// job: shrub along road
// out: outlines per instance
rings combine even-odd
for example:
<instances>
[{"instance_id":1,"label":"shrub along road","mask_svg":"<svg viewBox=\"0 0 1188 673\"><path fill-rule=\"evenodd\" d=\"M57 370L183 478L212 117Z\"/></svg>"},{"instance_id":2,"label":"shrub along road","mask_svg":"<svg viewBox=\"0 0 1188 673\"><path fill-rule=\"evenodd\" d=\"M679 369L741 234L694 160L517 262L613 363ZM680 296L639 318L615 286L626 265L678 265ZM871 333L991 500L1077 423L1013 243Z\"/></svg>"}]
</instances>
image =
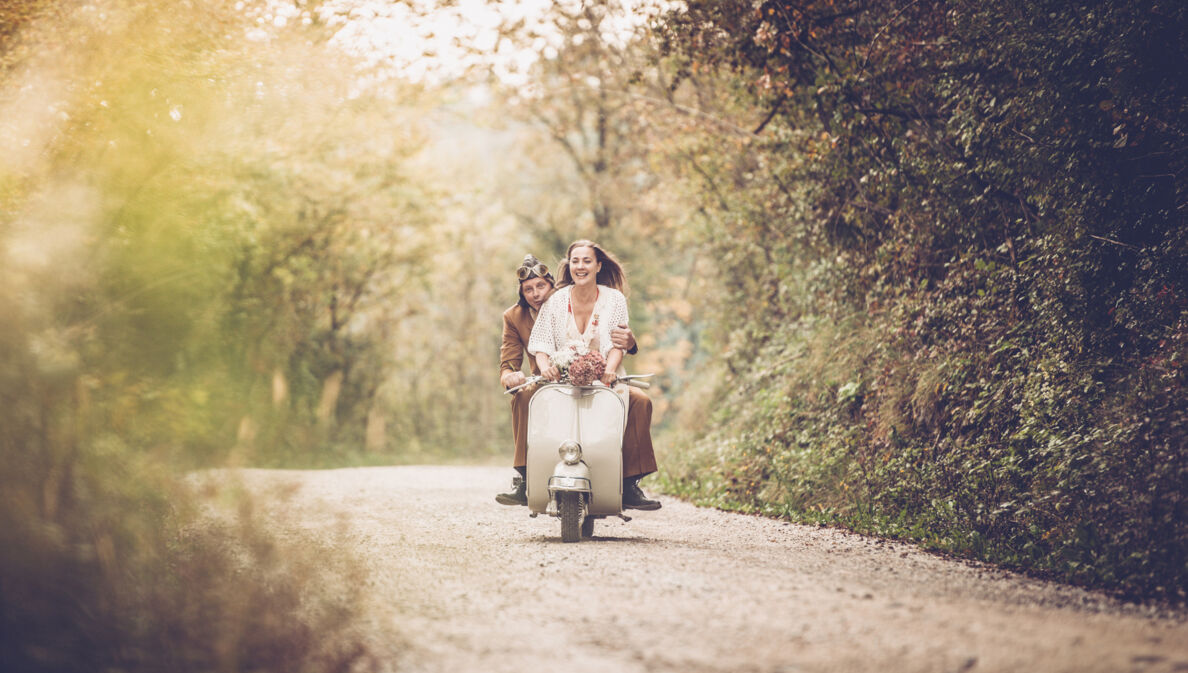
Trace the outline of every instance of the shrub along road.
<instances>
[{"instance_id":1,"label":"shrub along road","mask_svg":"<svg viewBox=\"0 0 1188 673\"><path fill-rule=\"evenodd\" d=\"M937 557L908 546L839 531L703 509L667 497L660 511L640 513L630 522L598 520L593 539L576 544L560 543L558 521L494 503L493 495L507 486L509 469L470 467L396 467L299 472L249 469L243 473L247 487L259 496L282 537L334 536L367 566L370 601L364 636L380 670L517 672L530 670L603 671L780 671L1005 671L1188 671L1188 623L1184 616L1118 603L1101 594L1022 577L989 566Z\"/></svg>"}]
</instances>

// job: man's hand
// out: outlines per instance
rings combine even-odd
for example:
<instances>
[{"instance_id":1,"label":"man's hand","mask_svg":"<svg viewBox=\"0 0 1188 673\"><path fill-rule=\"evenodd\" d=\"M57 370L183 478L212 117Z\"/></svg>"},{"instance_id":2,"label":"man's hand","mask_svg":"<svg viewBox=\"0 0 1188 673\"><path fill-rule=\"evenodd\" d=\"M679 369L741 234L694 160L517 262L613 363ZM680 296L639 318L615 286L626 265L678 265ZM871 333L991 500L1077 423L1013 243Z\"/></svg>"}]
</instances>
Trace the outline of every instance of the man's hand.
<instances>
[{"instance_id":1,"label":"man's hand","mask_svg":"<svg viewBox=\"0 0 1188 673\"><path fill-rule=\"evenodd\" d=\"M623 350L625 352L630 351L637 345L633 334L630 328L627 324L621 324L612 329L610 334L612 345Z\"/></svg>"},{"instance_id":2,"label":"man's hand","mask_svg":"<svg viewBox=\"0 0 1188 673\"><path fill-rule=\"evenodd\" d=\"M501 382L505 389L513 388L526 382L526 377L521 371L505 371L501 376Z\"/></svg>"}]
</instances>

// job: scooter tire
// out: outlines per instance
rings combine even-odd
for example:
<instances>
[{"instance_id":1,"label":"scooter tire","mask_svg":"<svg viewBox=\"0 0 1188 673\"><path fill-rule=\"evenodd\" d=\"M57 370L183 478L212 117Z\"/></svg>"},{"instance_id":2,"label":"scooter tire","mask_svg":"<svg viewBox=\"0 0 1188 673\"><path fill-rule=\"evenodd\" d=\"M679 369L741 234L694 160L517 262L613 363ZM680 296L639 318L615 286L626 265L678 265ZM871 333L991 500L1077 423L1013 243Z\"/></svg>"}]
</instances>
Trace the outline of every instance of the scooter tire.
<instances>
[{"instance_id":1,"label":"scooter tire","mask_svg":"<svg viewBox=\"0 0 1188 673\"><path fill-rule=\"evenodd\" d=\"M581 530L584 526L581 520L582 509L581 494L574 492L561 492L558 497L558 507L561 520L561 533L562 541L568 543L581 541Z\"/></svg>"},{"instance_id":2,"label":"scooter tire","mask_svg":"<svg viewBox=\"0 0 1188 673\"><path fill-rule=\"evenodd\" d=\"M583 538L589 538L593 536L594 530L594 524L595 518L588 516L583 521L581 527L581 534Z\"/></svg>"}]
</instances>

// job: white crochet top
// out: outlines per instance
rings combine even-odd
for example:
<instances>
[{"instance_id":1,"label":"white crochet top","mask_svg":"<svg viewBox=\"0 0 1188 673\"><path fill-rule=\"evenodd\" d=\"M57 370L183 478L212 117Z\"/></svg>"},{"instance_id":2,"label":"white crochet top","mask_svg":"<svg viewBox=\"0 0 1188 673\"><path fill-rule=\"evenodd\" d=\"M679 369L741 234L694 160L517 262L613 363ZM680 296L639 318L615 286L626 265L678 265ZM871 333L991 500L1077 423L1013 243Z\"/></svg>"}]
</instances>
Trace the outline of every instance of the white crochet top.
<instances>
[{"instance_id":1,"label":"white crochet top","mask_svg":"<svg viewBox=\"0 0 1188 673\"><path fill-rule=\"evenodd\" d=\"M598 285L598 294L591 317L584 332L579 332L570 309L570 291L572 286L566 286L553 293L540 309L531 334L527 350L532 355L542 352L551 356L574 340L579 340L590 350L598 349L605 358L612 346L610 332L615 326L628 323L628 311L626 298L620 291L606 286Z\"/></svg>"}]
</instances>

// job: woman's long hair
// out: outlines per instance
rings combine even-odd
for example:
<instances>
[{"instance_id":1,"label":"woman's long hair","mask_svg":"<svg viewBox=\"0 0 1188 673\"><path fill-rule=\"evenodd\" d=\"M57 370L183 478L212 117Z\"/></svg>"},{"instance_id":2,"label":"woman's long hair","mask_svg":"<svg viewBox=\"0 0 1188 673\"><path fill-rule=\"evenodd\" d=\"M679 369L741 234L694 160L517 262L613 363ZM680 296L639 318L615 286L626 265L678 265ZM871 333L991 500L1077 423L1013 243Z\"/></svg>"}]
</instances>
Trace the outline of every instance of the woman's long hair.
<instances>
[{"instance_id":1,"label":"woman's long hair","mask_svg":"<svg viewBox=\"0 0 1188 673\"><path fill-rule=\"evenodd\" d=\"M568 265L568 262L573 250L578 247L588 247L594 250L596 260L601 264L601 268L596 277L597 284L607 286L618 290L624 294L628 295L628 285L625 272L620 262L612 255L590 240L583 239L572 242L567 251L565 257L559 265L559 280L557 289L574 284Z\"/></svg>"}]
</instances>

